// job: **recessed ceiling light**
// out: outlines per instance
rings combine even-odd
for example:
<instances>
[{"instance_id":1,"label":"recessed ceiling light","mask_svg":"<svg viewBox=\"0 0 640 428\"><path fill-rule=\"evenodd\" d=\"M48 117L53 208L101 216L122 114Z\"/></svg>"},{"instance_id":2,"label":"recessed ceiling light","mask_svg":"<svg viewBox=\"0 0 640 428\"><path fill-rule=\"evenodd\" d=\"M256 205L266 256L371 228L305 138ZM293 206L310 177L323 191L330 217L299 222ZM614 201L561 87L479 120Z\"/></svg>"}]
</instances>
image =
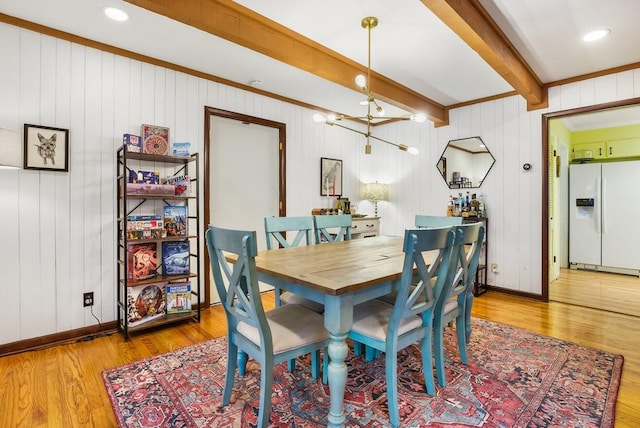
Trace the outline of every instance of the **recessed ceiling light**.
<instances>
[{"instance_id":1,"label":"recessed ceiling light","mask_svg":"<svg viewBox=\"0 0 640 428\"><path fill-rule=\"evenodd\" d=\"M127 13L120 9L113 7L105 7L104 10L105 15L110 18L116 21L121 22L127 21L129 17Z\"/></svg>"},{"instance_id":2,"label":"recessed ceiling light","mask_svg":"<svg viewBox=\"0 0 640 428\"><path fill-rule=\"evenodd\" d=\"M611 29L599 29L585 34L583 37L583 41L589 42L598 40L605 37L611 33Z\"/></svg>"}]
</instances>

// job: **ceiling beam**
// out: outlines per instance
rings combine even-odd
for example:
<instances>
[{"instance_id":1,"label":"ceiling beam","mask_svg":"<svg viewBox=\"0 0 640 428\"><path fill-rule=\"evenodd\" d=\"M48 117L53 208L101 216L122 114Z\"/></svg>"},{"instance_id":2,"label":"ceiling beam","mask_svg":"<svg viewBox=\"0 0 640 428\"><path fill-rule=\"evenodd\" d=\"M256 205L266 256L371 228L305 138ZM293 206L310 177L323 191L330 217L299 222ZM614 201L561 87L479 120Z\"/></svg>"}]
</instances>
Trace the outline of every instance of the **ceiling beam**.
<instances>
[{"instance_id":1,"label":"ceiling beam","mask_svg":"<svg viewBox=\"0 0 640 428\"><path fill-rule=\"evenodd\" d=\"M443 22L474 50L523 97L527 100L530 109L542 108L547 106L547 92L538 78L477 0L420 0L427 7Z\"/></svg>"},{"instance_id":2,"label":"ceiling beam","mask_svg":"<svg viewBox=\"0 0 640 428\"><path fill-rule=\"evenodd\" d=\"M124 0L130 3L217 36L333 82L355 91L354 76L366 72L366 67L339 54L309 39L230 0L198 0L186 2L177 2L173 0ZM372 72L370 86L375 89L375 95L380 99L410 112L424 112L436 127L448 124L448 114L444 106L378 73Z\"/></svg>"}]
</instances>

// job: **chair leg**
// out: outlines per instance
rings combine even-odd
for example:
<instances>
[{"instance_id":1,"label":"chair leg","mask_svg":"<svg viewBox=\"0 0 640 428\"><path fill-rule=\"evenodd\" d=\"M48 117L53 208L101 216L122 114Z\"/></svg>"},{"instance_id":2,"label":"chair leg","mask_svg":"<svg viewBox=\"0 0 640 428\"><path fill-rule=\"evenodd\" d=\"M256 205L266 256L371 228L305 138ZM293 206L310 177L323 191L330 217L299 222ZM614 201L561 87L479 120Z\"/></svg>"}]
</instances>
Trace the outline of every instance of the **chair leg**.
<instances>
[{"instance_id":1,"label":"chair leg","mask_svg":"<svg viewBox=\"0 0 640 428\"><path fill-rule=\"evenodd\" d=\"M474 298L473 293L469 292L466 298L464 314L465 322L465 337L467 342L469 341L472 329L471 322L471 310Z\"/></svg>"},{"instance_id":2,"label":"chair leg","mask_svg":"<svg viewBox=\"0 0 640 428\"><path fill-rule=\"evenodd\" d=\"M238 350L237 346L233 343L227 337L227 364L225 378L225 382L223 392L222 405L227 405L230 401L233 387L235 374L237 357Z\"/></svg>"},{"instance_id":3,"label":"chair leg","mask_svg":"<svg viewBox=\"0 0 640 428\"><path fill-rule=\"evenodd\" d=\"M387 350L385 361L386 382L389 416L392 427L399 427L399 411L397 385L397 350L391 351Z\"/></svg>"},{"instance_id":4,"label":"chair leg","mask_svg":"<svg viewBox=\"0 0 640 428\"><path fill-rule=\"evenodd\" d=\"M281 306L281 291L278 287L274 288L275 306L277 307Z\"/></svg>"},{"instance_id":5,"label":"chair leg","mask_svg":"<svg viewBox=\"0 0 640 428\"><path fill-rule=\"evenodd\" d=\"M464 314L459 314L456 318L456 332L458 345L460 356L462 363L466 365L468 364L466 343L467 343L466 337L465 320Z\"/></svg>"},{"instance_id":6,"label":"chair leg","mask_svg":"<svg viewBox=\"0 0 640 428\"><path fill-rule=\"evenodd\" d=\"M374 360L376 357L376 349L370 346L366 345L365 346L365 360L366 362L370 362Z\"/></svg>"},{"instance_id":7,"label":"chair leg","mask_svg":"<svg viewBox=\"0 0 640 428\"><path fill-rule=\"evenodd\" d=\"M268 427L270 418L272 388L273 380L273 360L269 361L265 361L264 367L261 367L261 383L260 388L259 411L258 415L257 426L264 428Z\"/></svg>"},{"instance_id":8,"label":"chair leg","mask_svg":"<svg viewBox=\"0 0 640 428\"><path fill-rule=\"evenodd\" d=\"M287 365L288 363L288 368L289 372L293 372L295 369L295 359L289 359Z\"/></svg>"},{"instance_id":9,"label":"chair leg","mask_svg":"<svg viewBox=\"0 0 640 428\"><path fill-rule=\"evenodd\" d=\"M432 331L433 331L432 327L428 327L426 330L425 336L422 341L421 346L422 360L425 384L425 387L428 395L433 396L435 395L435 383L433 374L432 351L433 336Z\"/></svg>"},{"instance_id":10,"label":"chair leg","mask_svg":"<svg viewBox=\"0 0 640 428\"><path fill-rule=\"evenodd\" d=\"M355 341L353 343L353 352L355 356L359 356L362 354L362 350L363 344L359 342Z\"/></svg>"},{"instance_id":11,"label":"chair leg","mask_svg":"<svg viewBox=\"0 0 640 428\"><path fill-rule=\"evenodd\" d=\"M442 323L442 319L436 319L434 323L433 330L433 343L435 358L435 363L438 382L440 386L445 387L446 385L446 378L444 366L445 359L444 354L443 331L444 327Z\"/></svg>"},{"instance_id":12,"label":"chair leg","mask_svg":"<svg viewBox=\"0 0 640 428\"><path fill-rule=\"evenodd\" d=\"M237 353L237 361L239 376L244 376L246 372L246 367L248 359L248 357L247 353L241 350Z\"/></svg>"},{"instance_id":13,"label":"chair leg","mask_svg":"<svg viewBox=\"0 0 640 428\"><path fill-rule=\"evenodd\" d=\"M311 374L313 379L317 379L319 375L319 370L320 352L321 351L317 350L311 353Z\"/></svg>"}]
</instances>

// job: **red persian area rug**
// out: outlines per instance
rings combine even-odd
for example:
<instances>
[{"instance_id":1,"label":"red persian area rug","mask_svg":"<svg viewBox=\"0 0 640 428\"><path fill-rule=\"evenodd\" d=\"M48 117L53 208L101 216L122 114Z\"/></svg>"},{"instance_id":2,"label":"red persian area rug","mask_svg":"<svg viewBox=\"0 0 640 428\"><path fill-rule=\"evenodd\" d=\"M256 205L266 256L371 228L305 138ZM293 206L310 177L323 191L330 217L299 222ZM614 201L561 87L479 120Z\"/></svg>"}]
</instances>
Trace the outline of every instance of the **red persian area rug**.
<instances>
[{"instance_id":1,"label":"red persian area rug","mask_svg":"<svg viewBox=\"0 0 640 428\"><path fill-rule=\"evenodd\" d=\"M460 362L452 327L446 329L447 367L448 386L444 388L437 386L435 398L425 394L419 346L413 345L398 354L398 389L402 427L612 427L624 357L481 319L473 319L473 332L468 346L469 366ZM220 407L226 361L226 338L220 338L106 371L102 375L120 427L254 427L257 419L260 367L250 360L245 377L237 377L229 406ZM329 387L310 378L309 359L299 359L295 371L290 374L285 363L275 366L270 427L326 427L329 404ZM349 372L345 395L346 427L389 427L383 357L367 364L362 357L351 355L347 361Z\"/></svg>"}]
</instances>

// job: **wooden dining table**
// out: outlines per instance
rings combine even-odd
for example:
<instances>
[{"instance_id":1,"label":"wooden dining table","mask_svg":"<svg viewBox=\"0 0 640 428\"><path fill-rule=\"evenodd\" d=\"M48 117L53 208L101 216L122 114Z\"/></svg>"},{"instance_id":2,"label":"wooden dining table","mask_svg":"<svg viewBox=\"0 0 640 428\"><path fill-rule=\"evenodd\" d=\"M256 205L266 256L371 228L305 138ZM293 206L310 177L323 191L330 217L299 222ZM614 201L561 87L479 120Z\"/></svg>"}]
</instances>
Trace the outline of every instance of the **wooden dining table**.
<instances>
[{"instance_id":1,"label":"wooden dining table","mask_svg":"<svg viewBox=\"0 0 640 428\"><path fill-rule=\"evenodd\" d=\"M324 325L332 337L327 351L330 358L328 369L328 380L330 391L330 410L328 416L328 427L344 427L345 421L344 406L343 402L348 371L345 361L348 355L347 336L353 324L353 305L390 293L401 276L404 258L403 247L403 237L391 236L378 236L369 238L307 246L280 249L260 252L255 260L260 281L295 293L320 303L324 304Z\"/></svg>"}]
</instances>

